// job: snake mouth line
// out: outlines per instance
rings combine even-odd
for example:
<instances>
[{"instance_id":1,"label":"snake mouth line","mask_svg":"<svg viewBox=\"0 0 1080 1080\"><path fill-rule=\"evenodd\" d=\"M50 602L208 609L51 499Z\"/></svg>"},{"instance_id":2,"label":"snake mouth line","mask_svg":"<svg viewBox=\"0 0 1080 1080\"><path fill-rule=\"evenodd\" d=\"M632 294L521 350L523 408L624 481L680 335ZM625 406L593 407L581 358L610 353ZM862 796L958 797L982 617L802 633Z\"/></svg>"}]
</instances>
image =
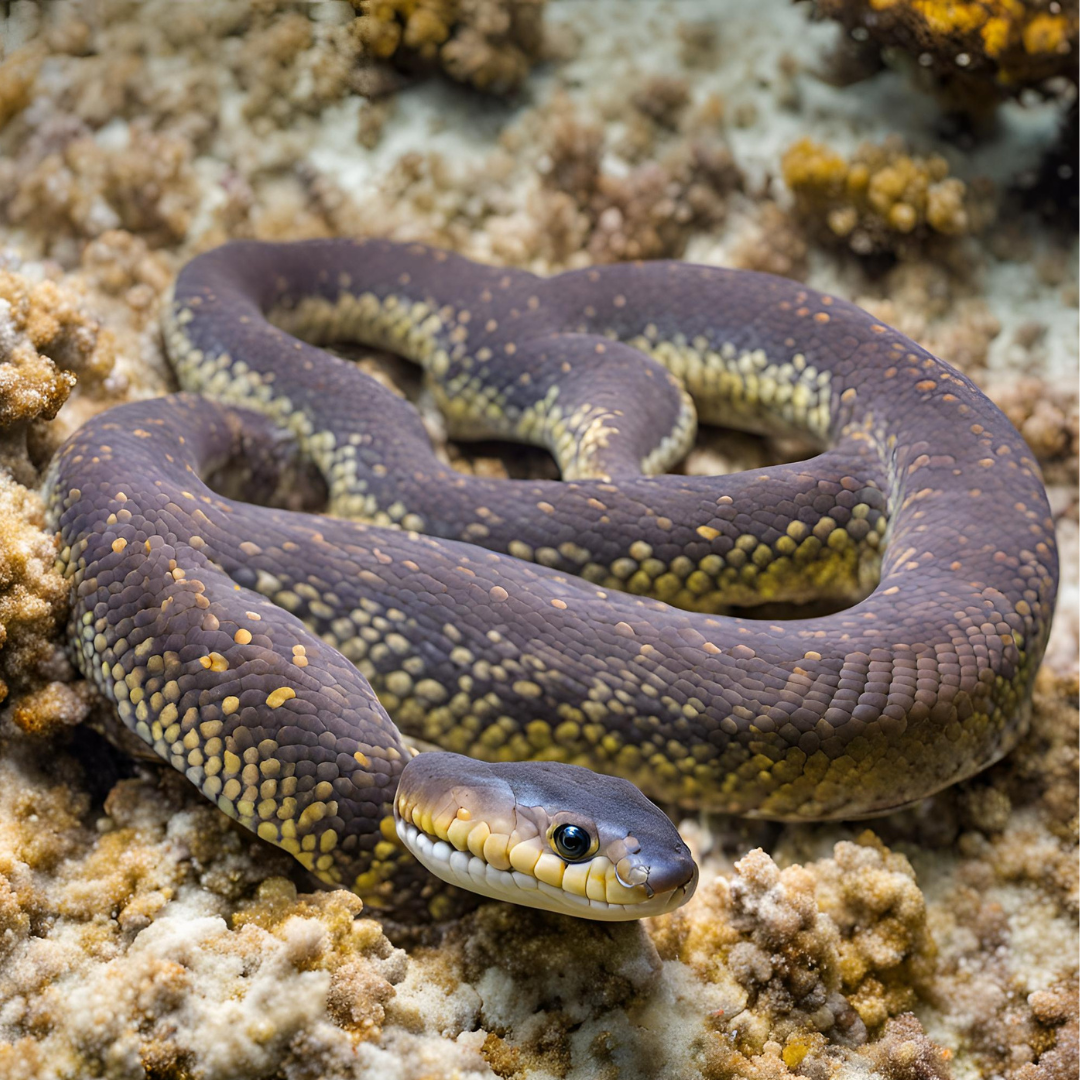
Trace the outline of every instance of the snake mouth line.
<instances>
[{"instance_id":1,"label":"snake mouth line","mask_svg":"<svg viewBox=\"0 0 1080 1080\"><path fill-rule=\"evenodd\" d=\"M698 870L695 865L690 881L675 888L655 893L649 898L629 903L613 903L579 895L549 884L518 870L500 870L467 851L458 850L446 841L430 837L414 825L398 817L396 824L397 833L402 842L424 867L444 881L487 897L562 914L599 921L629 921L661 915L680 907L694 895L698 881Z\"/></svg>"}]
</instances>

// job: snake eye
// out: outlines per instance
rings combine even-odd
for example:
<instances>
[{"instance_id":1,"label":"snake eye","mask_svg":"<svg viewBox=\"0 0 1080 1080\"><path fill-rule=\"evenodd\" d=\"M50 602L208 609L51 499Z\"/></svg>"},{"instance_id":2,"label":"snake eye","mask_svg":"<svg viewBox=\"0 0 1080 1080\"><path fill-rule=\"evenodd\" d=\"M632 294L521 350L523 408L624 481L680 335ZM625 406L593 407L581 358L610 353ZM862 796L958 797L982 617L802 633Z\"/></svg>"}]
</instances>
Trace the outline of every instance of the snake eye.
<instances>
[{"instance_id":1,"label":"snake eye","mask_svg":"<svg viewBox=\"0 0 1080 1080\"><path fill-rule=\"evenodd\" d=\"M577 825L571 824L563 824L556 827L552 833L551 839L553 846L558 854L568 861L574 861L579 860L588 854L592 846L592 839L587 830Z\"/></svg>"}]
</instances>

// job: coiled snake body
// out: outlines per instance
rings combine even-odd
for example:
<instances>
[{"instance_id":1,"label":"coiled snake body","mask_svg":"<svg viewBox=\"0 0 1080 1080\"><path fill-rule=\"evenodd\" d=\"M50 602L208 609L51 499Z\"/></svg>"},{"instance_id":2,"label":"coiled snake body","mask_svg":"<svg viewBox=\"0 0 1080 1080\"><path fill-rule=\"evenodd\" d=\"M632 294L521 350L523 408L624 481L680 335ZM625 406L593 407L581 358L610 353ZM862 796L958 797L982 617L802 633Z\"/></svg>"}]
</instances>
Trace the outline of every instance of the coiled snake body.
<instances>
[{"instance_id":1,"label":"coiled snake body","mask_svg":"<svg viewBox=\"0 0 1080 1080\"><path fill-rule=\"evenodd\" d=\"M57 455L49 485L74 599L72 631L78 663L116 705L122 720L231 816L291 852L326 883L345 883L378 904L404 904L421 886L398 833L426 860L487 878L486 892L522 887L626 912L642 897L686 892L688 857L625 787L614 787L615 816L634 818L614 840L595 806L584 833L560 831L560 767L499 765L519 760L576 763L631 779L653 797L780 819L867 816L911 802L986 766L1012 747L1028 719L1030 688L1049 630L1058 574L1052 522L1038 467L1020 435L966 377L857 307L772 276L667 262L609 266L542 279L415 245L337 240L284 245L236 242L197 258L181 272L165 325L169 354L187 394L120 407L86 424ZM454 433L535 441L552 449L565 482L495 481L457 474L438 460L412 407L316 343L350 339L387 348L420 363ZM690 446L697 417L746 429L799 431L827 448L813 460L722 477L655 476ZM221 498L199 479L230 460L254 461L255 480L272 482L285 453L284 428L327 479L330 516L312 517ZM774 624L720 614L731 606L814 598L859 602L835 614ZM494 810L494 789L518 776L542 777L544 812ZM489 785L457 757L421 754L397 782L410 755L397 729L496 765ZM591 842L592 869L554 841Z\"/></svg>"}]
</instances>

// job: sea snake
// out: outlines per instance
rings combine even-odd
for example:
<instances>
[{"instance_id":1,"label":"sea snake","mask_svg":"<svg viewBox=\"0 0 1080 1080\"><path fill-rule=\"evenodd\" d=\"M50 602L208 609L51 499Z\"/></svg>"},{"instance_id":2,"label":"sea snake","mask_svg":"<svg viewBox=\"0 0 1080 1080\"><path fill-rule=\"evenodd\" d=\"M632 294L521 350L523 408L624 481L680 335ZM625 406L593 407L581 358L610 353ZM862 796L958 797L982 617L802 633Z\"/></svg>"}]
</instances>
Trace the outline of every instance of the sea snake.
<instances>
[{"instance_id":1,"label":"sea snake","mask_svg":"<svg viewBox=\"0 0 1080 1080\"><path fill-rule=\"evenodd\" d=\"M480 892L595 918L630 918L671 909L693 891L695 865L668 819L628 782L665 802L782 819L853 818L905 805L984 768L1014 746L1030 716L1030 688L1047 640L1058 579L1052 520L1036 460L1007 419L965 376L856 306L779 277L665 261L597 267L548 277L482 265L423 245L337 239L288 244L234 242L193 259L179 275L165 318L165 344L184 394L121 406L85 424L54 458L47 487L73 597L70 636L76 661L133 731L231 817L293 855L326 884L352 887L375 907L449 910L423 866ZM530 441L550 448L564 481L499 481L456 473L436 456L415 408L349 363L316 346L338 340L383 347L419 363L454 435ZM749 430L798 432L824 449L811 460L720 477L658 476L690 447L698 419ZM245 494L258 499L297 453L326 479L329 516L310 516L222 497L204 483L227 466L247 468ZM818 617L768 622L727 614L733 608L814 598L853 605ZM455 752L411 756L400 732Z\"/></svg>"}]
</instances>

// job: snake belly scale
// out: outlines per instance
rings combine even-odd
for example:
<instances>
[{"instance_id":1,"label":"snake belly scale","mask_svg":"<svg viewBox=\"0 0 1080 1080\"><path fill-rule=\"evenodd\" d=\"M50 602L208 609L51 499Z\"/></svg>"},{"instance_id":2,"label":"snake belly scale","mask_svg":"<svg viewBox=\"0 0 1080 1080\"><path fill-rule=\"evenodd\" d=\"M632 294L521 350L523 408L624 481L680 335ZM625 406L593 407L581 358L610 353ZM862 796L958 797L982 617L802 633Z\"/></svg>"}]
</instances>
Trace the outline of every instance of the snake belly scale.
<instances>
[{"instance_id":1,"label":"snake belly scale","mask_svg":"<svg viewBox=\"0 0 1080 1080\"><path fill-rule=\"evenodd\" d=\"M194 259L179 275L166 319L166 345L185 394L115 408L84 426L55 457L48 484L73 598L71 633L76 660L135 732L233 818L287 850L320 877L389 907L425 888L393 822L397 780L411 758L401 731L488 762L570 762L629 779L652 797L739 813L804 820L871 815L908 803L979 770L1006 753L1023 731L1057 593L1057 558L1050 512L1034 456L1000 411L961 373L855 306L774 276L666 262L609 266L548 277L485 266L421 245L335 240L291 244L233 243ZM319 345L338 339L385 347L420 364L454 434L527 440L550 448L564 482L490 480L457 474L437 459L413 407ZM753 431L798 431L824 448L812 460L722 477L657 476L691 445L697 418ZM230 460L251 463L254 488L271 483L293 444L324 475L330 516L296 514L219 497L200 479ZM833 615L773 623L721 614L734 606L818 597L855 603ZM451 849L465 827L418 808L415 791L397 810Z\"/></svg>"}]
</instances>

